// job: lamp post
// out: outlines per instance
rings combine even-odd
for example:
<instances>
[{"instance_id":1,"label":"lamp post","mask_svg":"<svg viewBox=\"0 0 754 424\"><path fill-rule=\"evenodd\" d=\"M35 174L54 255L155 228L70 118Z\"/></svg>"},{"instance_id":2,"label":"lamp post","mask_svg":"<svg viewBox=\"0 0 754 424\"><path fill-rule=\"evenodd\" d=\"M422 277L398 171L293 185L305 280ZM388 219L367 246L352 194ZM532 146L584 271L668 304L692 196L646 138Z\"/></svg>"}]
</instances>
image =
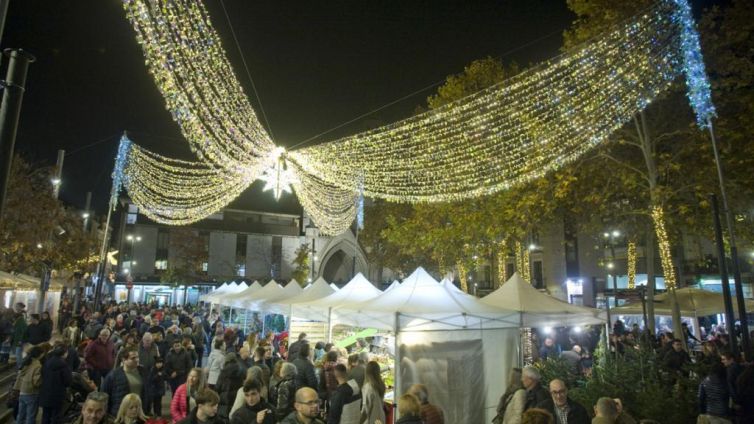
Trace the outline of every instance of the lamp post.
<instances>
[{"instance_id":1,"label":"lamp post","mask_svg":"<svg viewBox=\"0 0 754 424\"><path fill-rule=\"evenodd\" d=\"M617 239L621 236L621 232L618 230L611 230L603 233L603 237L605 241L610 249L610 262L606 263L606 268L611 273L613 282L613 294L616 299L616 307L617 305L617 278L615 260L615 244ZM610 328L612 325L610 310L608 287L606 281L605 294L606 307L609 326Z\"/></svg>"}]
</instances>

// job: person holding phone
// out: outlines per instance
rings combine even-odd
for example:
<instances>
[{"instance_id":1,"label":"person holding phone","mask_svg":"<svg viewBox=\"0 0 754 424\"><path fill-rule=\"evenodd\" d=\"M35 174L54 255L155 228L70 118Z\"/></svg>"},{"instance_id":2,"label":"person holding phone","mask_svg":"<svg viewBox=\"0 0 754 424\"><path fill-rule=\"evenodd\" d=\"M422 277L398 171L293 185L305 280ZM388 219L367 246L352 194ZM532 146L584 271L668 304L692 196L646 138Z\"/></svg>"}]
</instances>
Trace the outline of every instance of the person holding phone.
<instances>
[{"instance_id":1,"label":"person holding phone","mask_svg":"<svg viewBox=\"0 0 754 424\"><path fill-rule=\"evenodd\" d=\"M263 424L275 424L275 419L271 407L261 396L261 391L262 387L261 382L255 379L250 379L245 382L243 386L244 398L244 405L232 414L231 420L231 424L246 424L250 423Z\"/></svg>"}]
</instances>

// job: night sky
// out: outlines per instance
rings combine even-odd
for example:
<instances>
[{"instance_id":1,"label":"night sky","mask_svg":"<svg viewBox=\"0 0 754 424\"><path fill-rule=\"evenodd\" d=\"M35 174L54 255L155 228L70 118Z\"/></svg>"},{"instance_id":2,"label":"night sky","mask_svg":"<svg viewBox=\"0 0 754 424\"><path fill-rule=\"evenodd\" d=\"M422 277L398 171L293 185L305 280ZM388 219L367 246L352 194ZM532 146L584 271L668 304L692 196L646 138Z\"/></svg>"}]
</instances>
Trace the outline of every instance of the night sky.
<instances>
[{"instance_id":1,"label":"night sky","mask_svg":"<svg viewBox=\"0 0 754 424\"><path fill-rule=\"evenodd\" d=\"M220 1L210 0L205 2L237 74L263 123L260 100L277 144L290 147L420 90L418 93L316 140L323 141L357 132L377 123L386 123L409 116L449 74L458 73L473 60L490 56L525 64L556 56L562 42L562 33L574 18L563 0L424 0L354 1L336 0L300 2L285 1L227 0L223 1L259 94L255 97ZM66 149L61 198L70 205L83 208L86 191L93 191L95 207L104 209L111 183L110 178L118 140L125 129L134 142L159 153L190 159L188 148L145 68L142 53L125 18L120 0L11 0L2 41L2 48L23 48L38 57L30 68L15 150L41 167L55 164L57 149ZM248 206L262 210L272 196L257 189L246 197ZM283 203L295 209L294 199ZM3 60L2 79L8 62Z\"/></svg>"}]
</instances>

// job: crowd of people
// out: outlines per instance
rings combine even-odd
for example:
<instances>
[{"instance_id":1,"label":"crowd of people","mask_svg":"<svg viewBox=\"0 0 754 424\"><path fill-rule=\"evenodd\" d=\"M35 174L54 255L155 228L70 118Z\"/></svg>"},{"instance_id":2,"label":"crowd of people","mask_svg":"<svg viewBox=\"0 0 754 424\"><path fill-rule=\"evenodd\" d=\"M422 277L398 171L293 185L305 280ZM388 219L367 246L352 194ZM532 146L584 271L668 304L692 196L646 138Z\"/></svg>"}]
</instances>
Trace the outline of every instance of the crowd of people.
<instances>
[{"instance_id":1,"label":"crowd of people","mask_svg":"<svg viewBox=\"0 0 754 424\"><path fill-rule=\"evenodd\" d=\"M608 346L609 354L629 361L637 359L649 349L668 386L668 393L681 378L689 379L694 372L698 378L698 423L754 423L754 364L745 364L741 354L730 349L730 339L722 327L716 327L697 338L684 322L682 338L676 338L672 332L665 331L655 338L635 324L629 329L618 319L612 327ZM610 424L628 424L637 422L623 407L621 399L611 397L608 392L593 405L593 419L588 415L586 407L568 397L568 388L564 380L556 378L549 382L549 392L540 383L542 377L539 370L549 360L556 360L564 364L570 376L585 379L591 377L592 355L600 333L561 328L544 335L541 345L534 353L535 365L512 371L506 392L500 399L493 424L530 423L575 424L589 423Z\"/></svg>"},{"instance_id":2,"label":"crowd of people","mask_svg":"<svg viewBox=\"0 0 754 424\"><path fill-rule=\"evenodd\" d=\"M293 424L298 423L387 424L392 412L384 402L387 389L380 364L372 359L367 343L361 338L350 352L331 343L311 342L303 332L289 345L286 336L253 332L245 335L238 326L227 325L217 311L191 306L162 308L155 304L108 304L98 310L85 302L75 314L67 297L61 303L56 330L48 313L28 314L22 302L0 312L0 363L15 359L18 375L8 401L18 423L34 424L41 408L43 424L67 422L92 424L116 422L128 424L167 423ZM718 329L699 339L685 328L681 339L665 331L656 340L634 325L630 330L617 320L610 335L609 354L630 359L643 349L654 349L658 362L670 379L700 372L698 402L701 422L717 423L754 422L754 367L742 363L740 356L730 351L728 336ZM568 378L555 378L545 385L537 365L513 369L506 392L501 397L493 423L606 424L636 422L617 399L606 394L592 405L581 405L569 396ZM560 330L544 335L540 348L532 352L536 364L552 359L562 360L571 374L589 378L598 332ZM444 424L443 409L431 403L427 387L416 384L396 401L401 423Z\"/></svg>"},{"instance_id":3,"label":"crowd of people","mask_svg":"<svg viewBox=\"0 0 754 424\"><path fill-rule=\"evenodd\" d=\"M155 304L109 304L98 310L85 302L75 314L68 299L63 298L56 330L48 314L27 314L23 303L17 303L12 310L0 311L0 331L4 341L4 362L14 357L19 372L9 404L18 423L35 424L41 407L43 423L109 424L190 423L272 424L277 423L386 424L391 412L384 401L387 389L380 364L372 359L366 341L360 339L351 351L323 342L311 343L303 332L288 346L286 338L271 334L244 334L238 326L225 324L220 314L200 307L159 307ZM415 385L396 402L401 423L444 424L443 410L429 403L429 393L424 385Z\"/></svg>"}]
</instances>

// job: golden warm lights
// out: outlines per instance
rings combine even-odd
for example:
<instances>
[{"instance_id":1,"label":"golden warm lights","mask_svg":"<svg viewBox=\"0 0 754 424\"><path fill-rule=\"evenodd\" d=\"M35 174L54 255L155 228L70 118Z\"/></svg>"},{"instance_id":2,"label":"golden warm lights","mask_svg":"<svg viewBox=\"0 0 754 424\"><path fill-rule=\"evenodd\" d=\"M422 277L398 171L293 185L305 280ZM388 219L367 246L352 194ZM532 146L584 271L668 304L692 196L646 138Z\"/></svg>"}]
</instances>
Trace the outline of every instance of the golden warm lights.
<instances>
[{"instance_id":1,"label":"golden warm lights","mask_svg":"<svg viewBox=\"0 0 754 424\"><path fill-rule=\"evenodd\" d=\"M337 234L349 228L357 214L360 195L400 202L438 202L455 201L495 193L542 176L565 165L603 141L649 103L692 65L698 67L686 50L693 48L695 39L689 37L689 18L680 12L685 1L664 0L615 31L580 48L532 68L504 82L447 105L380 128L281 155L268 133L262 126L235 75L201 1L125 0L124 6L144 52L146 64L173 117L196 156L196 163L168 159L133 145L124 174L124 184L140 210L159 223L184 224L202 219L225 206L257 179L263 178L276 196L292 187L301 203L323 234Z\"/></svg>"}]
</instances>

